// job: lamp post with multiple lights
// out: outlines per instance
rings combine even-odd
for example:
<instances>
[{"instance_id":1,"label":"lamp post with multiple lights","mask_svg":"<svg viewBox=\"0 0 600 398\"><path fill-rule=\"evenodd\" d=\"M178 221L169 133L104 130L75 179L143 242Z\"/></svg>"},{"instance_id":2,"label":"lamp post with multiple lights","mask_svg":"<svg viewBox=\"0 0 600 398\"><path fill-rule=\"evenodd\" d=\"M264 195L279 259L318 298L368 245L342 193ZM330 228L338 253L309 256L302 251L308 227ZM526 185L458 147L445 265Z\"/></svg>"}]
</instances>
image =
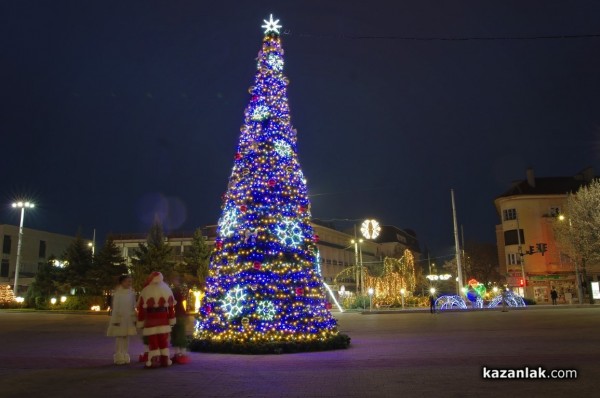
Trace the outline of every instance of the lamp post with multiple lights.
<instances>
[{"instance_id":1,"label":"lamp post with multiple lights","mask_svg":"<svg viewBox=\"0 0 600 398\"><path fill-rule=\"evenodd\" d=\"M20 222L18 240L17 253L15 269L14 289L13 290L15 296L18 295L18 283L20 263L21 255L22 242L23 232L24 214L26 208L33 208L35 207L34 203L26 201L26 202L19 201L12 203L12 208L20 208L21 211Z\"/></svg>"}]
</instances>

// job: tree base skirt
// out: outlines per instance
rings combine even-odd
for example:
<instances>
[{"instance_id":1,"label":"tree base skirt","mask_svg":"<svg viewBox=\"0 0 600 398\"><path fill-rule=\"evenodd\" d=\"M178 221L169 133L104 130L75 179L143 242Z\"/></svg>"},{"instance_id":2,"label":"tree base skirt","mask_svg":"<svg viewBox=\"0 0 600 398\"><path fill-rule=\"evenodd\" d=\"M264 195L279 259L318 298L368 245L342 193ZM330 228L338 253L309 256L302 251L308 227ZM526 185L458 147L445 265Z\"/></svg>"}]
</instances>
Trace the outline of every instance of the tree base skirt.
<instances>
[{"instance_id":1,"label":"tree base skirt","mask_svg":"<svg viewBox=\"0 0 600 398\"><path fill-rule=\"evenodd\" d=\"M340 333L322 341L294 342L267 342L257 343L249 342L245 343L228 341L221 341L217 342L205 339L192 339L189 345L189 350L195 352L203 352L226 353L258 355L267 354L280 354L345 349L349 347L351 338L347 335Z\"/></svg>"}]
</instances>

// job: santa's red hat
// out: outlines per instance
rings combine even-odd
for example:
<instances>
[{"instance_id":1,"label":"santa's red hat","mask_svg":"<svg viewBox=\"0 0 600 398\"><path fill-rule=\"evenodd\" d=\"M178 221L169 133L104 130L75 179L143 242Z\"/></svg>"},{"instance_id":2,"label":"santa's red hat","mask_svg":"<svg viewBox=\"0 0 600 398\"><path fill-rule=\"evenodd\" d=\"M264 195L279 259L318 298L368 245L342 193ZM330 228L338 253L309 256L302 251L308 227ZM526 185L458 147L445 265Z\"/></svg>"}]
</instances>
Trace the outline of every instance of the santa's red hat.
<instances>
[{"instance_id":1,"label":"santa's red hat","mask_svg":"<svg viewBox=\"0 0 600 398\"><path fill-rule=\"evenodd\" d=\"M154 282L154 283L158 283L163 282L164 278L161 272L155 271L150 274L145 281L143 285L143 288L147 287L150 284Z\"/></svg>"}]
</instances>

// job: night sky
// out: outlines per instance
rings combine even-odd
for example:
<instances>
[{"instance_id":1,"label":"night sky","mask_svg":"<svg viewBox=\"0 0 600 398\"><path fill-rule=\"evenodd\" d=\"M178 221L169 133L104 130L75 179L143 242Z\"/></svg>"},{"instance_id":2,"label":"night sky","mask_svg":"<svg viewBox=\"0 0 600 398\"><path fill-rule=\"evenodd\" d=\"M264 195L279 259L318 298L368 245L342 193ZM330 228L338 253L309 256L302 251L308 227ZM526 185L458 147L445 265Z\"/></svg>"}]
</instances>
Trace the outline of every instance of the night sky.
<instances>
[{"instance_id":1,"label":"night sky","mask_svg":"<svg viewBox=\"0 0 600 398\"><path fill-rule=\"evenodd\" d=\"M168 231L192 231L198 226L216 223L220 215L221 193L225 192L256 67L255 59L263 38L262 21L272 12L286 30L283 39L292 123L298 131L299 158L308 181L313 216L322 219L360 219L373 216L382 223L415 230L421 244L441 256L454 250L450 189L455 188L458 217L466 239L495 242L494 229L499 220L492 201L532 166L537 176L568 176L592 165L600 175L600 2L588 1L236 1L4 1L0 2L1 155L0 223L19 224L18 212L9 207L13 200L27 196L39 206L26 214L26 227L91 238L94 227L101 241L109 233L146 232L156 213L160 214ZM566 35L596 37L533 38Z\"/></svg>"}]
</instances>

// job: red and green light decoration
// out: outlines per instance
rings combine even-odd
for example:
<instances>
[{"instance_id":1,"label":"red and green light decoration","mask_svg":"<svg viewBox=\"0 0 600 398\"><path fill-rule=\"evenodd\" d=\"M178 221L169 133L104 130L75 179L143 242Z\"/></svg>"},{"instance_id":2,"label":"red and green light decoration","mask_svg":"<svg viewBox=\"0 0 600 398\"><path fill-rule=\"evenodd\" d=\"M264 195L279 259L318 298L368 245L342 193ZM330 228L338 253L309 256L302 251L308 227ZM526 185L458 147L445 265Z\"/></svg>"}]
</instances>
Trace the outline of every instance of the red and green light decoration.
<instances>
[{"instance_id":1,"label":"red and green light decoration","mask_svg":"<svg viewBox=\"0 0 600 398\"><path fill-rule=\"evenodd\" d=\"M310 223L311 216L306 182L298 160L296 140L296 130L292 128L286 89L289 80L283 75L284 55L279 34L280 25L272 17L262 26L266 29L260 52L254 84L249 90L250 99L245 111L239 142L227 191L223 196L222 214L218 224L216 245L211 258L204 305L201 308L195 338L202 341L246 343L323 341L338 335L335 319L331 315L324 291L318 261L317 238Z\"/></svg>"}]
</instances>

